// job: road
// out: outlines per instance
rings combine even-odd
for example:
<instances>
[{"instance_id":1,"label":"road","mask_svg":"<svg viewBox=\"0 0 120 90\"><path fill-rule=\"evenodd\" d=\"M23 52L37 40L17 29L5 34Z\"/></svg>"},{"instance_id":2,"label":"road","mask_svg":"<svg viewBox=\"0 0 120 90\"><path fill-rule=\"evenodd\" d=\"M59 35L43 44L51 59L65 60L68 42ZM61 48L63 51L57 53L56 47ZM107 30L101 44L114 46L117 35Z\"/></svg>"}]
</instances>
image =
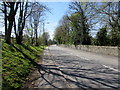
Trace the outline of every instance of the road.
<instances>
[{"instance_id":1,"label":"road","mask_svg":"<svg viewBox=\"0 0 120 90\"><path fill-rule=\"evenodd\" d=\"M38 79L40 83L39 82L38 88L58 88L56 89L65 88L81 88L83 89L88 88L92 89L95 88L99 89L100 88L106 88L117 89L119 81L118 80L118 72L119 74L118 67L118 58L112 56L99 54L78 50L67 48L66 48L53 45L51 46L46 48L44 52L44 56L43 59L42 64L45 68L45 70L41 70L40 72L41 74L41 78Z\"/></svg>"}]
</instances>

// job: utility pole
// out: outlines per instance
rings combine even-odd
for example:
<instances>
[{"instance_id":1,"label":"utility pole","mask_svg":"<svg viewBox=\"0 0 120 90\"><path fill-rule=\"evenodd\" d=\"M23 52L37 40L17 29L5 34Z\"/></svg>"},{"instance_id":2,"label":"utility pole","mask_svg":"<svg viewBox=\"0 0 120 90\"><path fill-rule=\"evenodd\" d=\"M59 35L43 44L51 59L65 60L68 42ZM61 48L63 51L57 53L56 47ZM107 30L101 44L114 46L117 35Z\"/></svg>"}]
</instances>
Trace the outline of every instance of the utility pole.
<instances>
[{"instance_id":1,"label":"utility pole","mask_svg":"<svg viewBox=\"0 0 120 90\"><path fill-rule=\"evenodd\" d=\"M43 21L43 41L42 41L44 45L45 41L45 24L49 24L49 22L45 23Z\"/></svg>"},{"instance_id":2,"label":"utility pole","mask_svg":"<svg viewBox=\"0 0 120 90\"><path fill-rule=\"evenodd\" d=\"M43 34L45 31L45 24L43 21ZM49 22L45 23L47 24L49 24Z\"/></svg>"},{"instance_id":3,"label":"utility pole","mask_svg":"<svg viewBox=\"0 0 120 90\"><path fill-rule=\"evenodd\" d=\"M43 21L43 37L42 42L44 46L44 31L45 33L44 27L45 23Z\"/></svg>"},{"instance_id":4,"label":"utility pole","mask_svg":"<svg viewBox=\"0 0 120 90\"><path fill-rule=\"evenodd\" d=\"M45 24L44 22L43 24L43 34L45 32L44 28Z\"/></svg>"}]
</instances>

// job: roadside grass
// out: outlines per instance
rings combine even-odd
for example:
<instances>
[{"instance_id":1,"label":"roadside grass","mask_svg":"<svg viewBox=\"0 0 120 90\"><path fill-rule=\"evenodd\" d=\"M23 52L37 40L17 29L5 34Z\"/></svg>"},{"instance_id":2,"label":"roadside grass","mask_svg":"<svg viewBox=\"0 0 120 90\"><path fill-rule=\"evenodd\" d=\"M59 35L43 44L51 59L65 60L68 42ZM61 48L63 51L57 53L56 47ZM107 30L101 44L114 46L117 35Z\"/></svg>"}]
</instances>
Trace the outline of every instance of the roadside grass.
<instances>
[{"instance_id":1,"label":"roadside grass","mask_svg":"<svg viewBox=\"0 0 120 90\"><path fill-rule=\"evenodd\" d=\"M30 58L36 62L39 60L40 54L41 56L43 49L46 47L44 46L31 46L23 44L24 45L13 44L15 45L10 44L12 45L9 45L3 42L2 49L2 65L3 63L2 67L3 65L2 70L2 89L4 90L8 90L9 87L9 89L12 88L18 88L22 87L22 86L27 79L27 77L29 74L33 66L33 65L28 58L27 58L22 54L24 53ZM22 50L20 51L24 52L22 53L16 49Z\"/></svg>"}]
</instances>

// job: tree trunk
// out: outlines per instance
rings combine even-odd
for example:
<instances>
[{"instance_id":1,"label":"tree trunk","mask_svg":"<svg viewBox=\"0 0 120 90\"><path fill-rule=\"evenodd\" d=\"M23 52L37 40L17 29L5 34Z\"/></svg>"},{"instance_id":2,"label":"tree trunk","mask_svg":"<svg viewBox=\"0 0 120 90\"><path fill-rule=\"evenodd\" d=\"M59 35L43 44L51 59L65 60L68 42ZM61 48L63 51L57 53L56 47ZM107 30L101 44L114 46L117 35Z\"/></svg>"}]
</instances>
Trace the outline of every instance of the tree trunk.
<instances>
[{"instance_id":1,"label":"tree trunk","mask_svg":"<svg viewBox=\"0 0 120 90\"><path fill-rule=\"evenodd\" d=\"M7 13L6 4L4 2L4 15L5 27L5 40L7 40ZM9 41L9 40L8 39L8 41Z\"/></svg>"},{"instance_id":2,"label":"tree trunk","mask_svg":"<svg viewBox=\"0 0 120 90\"><path fill-rule=\"evenodd\" d=\"M31 43L33 46L34 42L34 37L30 38L32 39Z\"/></svg>"},{"instance_id":3,"label":"tree trunk","mask_svg":"<svg viewBox=\"0 0 120 90\"><path fill-rule=\"evenodd\" d=\"M4 11L5 19L4 17L5 23L5 39L6 43L10 44L11 42L11 34L14 21L15 16L18 8L18 4L19 4L17 1L16 6L15 8L15 2L9 2L9 7L10 9L9 14L7 11L8 6L7 6L5 2L4 4ZM8 21L8 27L7 24L7 19ZM7 14L7 12L8 13L8 17Z\"/></svg>"},{"instance_id":4,"label":"tree trunk","mask_svg":"<svg viewBox=\"0 0 120 90\"><path fill-rule=\"evenodd\" d=\"M11 35L13 23L14 20L12 16L13 15L9 16L9 23L7 31L5 37L6 37L5 40L6 38L6 43L10 44L11 42Z\"/></svg>"},{"instance_id":5,"label":"tree trunk","mask_svg":"<svg viewBox=\"0 0 120 90\"><path fill-rule=\"evenodd\" d=\"M27 5L28 3L26 2L26 4L24 2L20 3L20 15L19 15L19 20L18 20L18 34L16 38L16 42L17 42L17 44L22 44L22 41L23 41L23 30L25 26L25 20L27 19L25 18L27 13ZM26 7L24 8L24 7ZM25 5L25 6L24 6ZM24 10L25 9L25 10Z\"/></svg>"},{"instance_id":6,"label":"tree trunk","mask_svg":"<svg viewBox=\"0 0 120 90\"><path fill-rule=\"evenodd\" d=\"M18 34L20 35L16 37L16 40L17 44L22 44L23 38L22 34Z\"/></svg>"},{"instance_id":7,"label":"tree trunk","mask_svg":"<svg viewBox=\"0 0 120 90\"><path fill-rule=\"evenodd\" d=\"M35 31L36 33L36 46L38 46L38 38L37 31L37 27Z\"/></svg>"}]
</instances>

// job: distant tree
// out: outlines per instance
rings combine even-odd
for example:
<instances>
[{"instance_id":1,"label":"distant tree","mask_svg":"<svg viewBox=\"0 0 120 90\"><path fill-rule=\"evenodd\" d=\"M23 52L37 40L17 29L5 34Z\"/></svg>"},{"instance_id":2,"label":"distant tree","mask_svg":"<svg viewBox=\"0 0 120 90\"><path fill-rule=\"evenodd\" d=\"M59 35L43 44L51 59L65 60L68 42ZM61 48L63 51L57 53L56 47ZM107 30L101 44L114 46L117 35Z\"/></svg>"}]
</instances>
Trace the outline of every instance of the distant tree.
<instances>
[{"instance_id":1,"label":"distant tree","mask_svg":"<svg viewBox=\"0 0 120 90\"><path fill-rule=\"evenodd\" d=\"M49 11L49 10L46 6L39 3L40 2L35 2L34 4L33 2L32 9L33 12L31 16L32 17L32 21L35 34L36 45L38 45L38 27L40 23L41 17L44 16L45 12L44 14L45 11Z\"/></svg>"},{"instance_id":2,"label":"distant tree","mask_svg":"<svg viewBox=\"0 0 120 90\"><path fill-rule=\"evenodd\" d=\"M64 35L64 38L62 38L62 42L65 44L69 44L70 42L70 22L69 17L66 13L66 16L65 14L59 22L59 26L57 27L61 27L56 29L61 29L63 35L62 36Z\"/></svg>"},{"instance_id":3,"label":"distant tree","mask_svg":"<svg viewBox=\"0 0 120 90\"><path fill-rule=\"evenodd\" d=\"M76 45L80 44L81 40L81 35L82 37L81 33L82 35L81 31L80 27L81 27L79 20L80 20L80 15L77 13L73 13L75 14L70 14L72 15L68 18L70 19L71 33L70 34L72 38L72 42Z\"/></svg>"},{"instance_id":4,"label":"distant tree","mask_svg":"<svg viewBox=\"0 0 120 90\"><path fill-rule=\"evenodd\" d=\"M63 34L64 36L62 26L58 26L55 31L54 36L54 40L56 40L58 44L63 44L63 38L64 38Z\"/></svg>"},{"instance_id":5,"label":"distant tree","mask_svg":"<svg viewBox=\"0 0 120 90\"><path fill-rule=\"evenodd\" d=\"M44 45L48 45L48 43L50 36L48 32L44 32L42 36L42 40Z\"/></svg>"},{"instance_id":6,"label":"distant tree","mask_svg":"<svg viewBox=\"0 0 120 90\"><path fill-rule=\"evenodd\" d=\"M107 32L107 28L105 27L103 28L101 28L99 32L98 32L96 36L97 40L97 45L104 46L108 44L108 39Z\"/></svg>"},{"instance_id":7,"label":"distant tree","mask_svg":"<svg viewBox=\"0 0 120 90\"><path fill-rule=\"evenodd\" d=\"M97 45L97 41L96 37L91 37L91 45Z\"/></svg>"},{"instance_id":8,"label":"distant tree","mask_svg":"<svg viewBox=\"0 0 120 90\"><path fill-rule=\"evenodd\" d=\"M23 42L25 42L24 39L28 39L25 41L29 44L33 45L34 41L33 32L33 28L29 28L27 25L25 30L24 28L24 31Z\"/></svg>"},{"instance_id":9,"label":"distant tree","mask_svg":"<svg viewBox=\"0 0 120 90\"><path fill-rule=\"evenodd\" d=\"M50 39L48 41L48 45L50 45L54 44L54 41Z\"/></svg>"}]
</instances>

